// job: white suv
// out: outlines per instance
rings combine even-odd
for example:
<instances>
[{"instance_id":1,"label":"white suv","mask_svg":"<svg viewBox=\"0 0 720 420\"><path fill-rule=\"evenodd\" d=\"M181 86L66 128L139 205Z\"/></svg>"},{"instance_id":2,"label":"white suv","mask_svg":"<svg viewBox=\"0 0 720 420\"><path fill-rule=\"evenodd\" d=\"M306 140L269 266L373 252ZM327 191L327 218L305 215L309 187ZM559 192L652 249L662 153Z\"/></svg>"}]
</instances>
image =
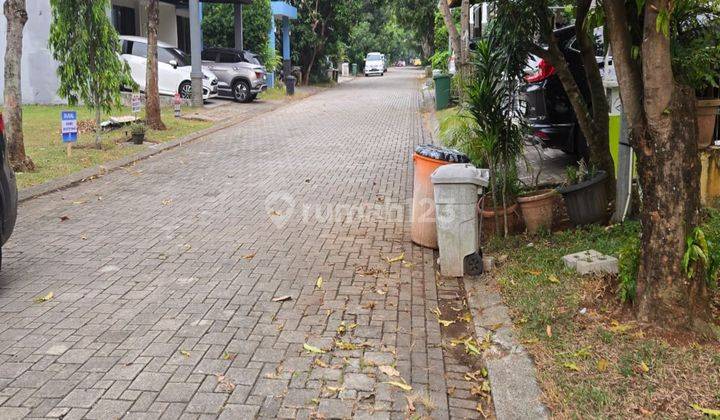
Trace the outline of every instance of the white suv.
<instances>
[{"instance_id":1,"label":"white suv","mask_svg":"<svg viewBox=\"0 0 720 420\"><path fill-rule=\"evenodd\" d=\"M158 42L158 82L160 94L174 96L177 92L185 99L191 99L191 68L189 56L180 50L166 43ZM145 91L147 60L147 38L132 36L121 36L122 47L121 56L129 65L133 80L138 84L141 91ZM210 71L203 67L203 99L207 100L218 96L218 78Z\"/></svg>"},{"instance_id":2,"label":"white suv","mask_svg":"<svg viewBox=\"0 0 720 420\"><path fill-rule=\"evenodd\" d=\"M370 75L375 74L383 76L385 72L385 62L384 55L380 53L376 52L372 52L367 54L365 61L364 68L364 73L366 77Z\"/></svg>"}]
</instances>

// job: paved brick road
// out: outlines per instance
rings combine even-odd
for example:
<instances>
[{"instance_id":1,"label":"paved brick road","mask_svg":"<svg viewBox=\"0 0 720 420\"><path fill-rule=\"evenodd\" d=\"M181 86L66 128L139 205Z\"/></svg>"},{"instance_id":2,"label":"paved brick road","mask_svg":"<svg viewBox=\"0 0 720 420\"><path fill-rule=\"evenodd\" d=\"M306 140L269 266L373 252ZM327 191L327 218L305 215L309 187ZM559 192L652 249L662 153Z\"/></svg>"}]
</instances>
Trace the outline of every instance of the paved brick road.
<instances>
[{"instance_id":1,"label":"paved brick road","mask_svg":"<svg viewBox=\"0 0 720 420\"><path fill-rule=\"evenodd\" d=\"M460 376L462 369L443 359L439 326L430 310L438 305L432 253L409 244L409 222L391 212L411 198L411 146L427 140L420 117L417 70L393 71L383 78L363 78L221 132L80 186L23 203L14 237L6 247L0 282L0 417L128 418L371 417L405 418L408 396L414 396L417 413L432 411L432 418L474 416L472 402L450 398L454 406L448 406L446 366ZM380 373L378 366L395 366L403 379ZM404 380L414 388L409 393L384 382ZM303 349L304 342L328 352L314 355ZM404 252L405 263L385 261ZM48 302L35 302L35 298L55 294ZM337 341L358 347L343 351ZM285 294L293 298L284 302L271 301Z\"/></svg>"}]
</instances>

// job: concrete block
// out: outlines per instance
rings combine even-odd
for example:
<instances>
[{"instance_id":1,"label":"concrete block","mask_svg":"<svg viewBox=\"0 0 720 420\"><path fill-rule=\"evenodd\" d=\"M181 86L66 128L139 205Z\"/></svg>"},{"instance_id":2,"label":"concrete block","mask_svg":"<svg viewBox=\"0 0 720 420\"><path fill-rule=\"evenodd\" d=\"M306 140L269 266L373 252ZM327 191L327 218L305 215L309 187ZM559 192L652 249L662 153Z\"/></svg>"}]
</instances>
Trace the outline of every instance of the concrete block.
<instances>
[{"instance_id":1,"label":"concrete block","mask_svg":"<svg viewBox=\"0 0 720 420\"><path fill-rule=\"evenodd\" d=\"M562 259L565 265L570 268L575 269L580 275L595 273L618 273L618 262L617 258L599 253L598 251L592 250L588 250L577 253L564 256Z\"/></svg>"}]
</instances>

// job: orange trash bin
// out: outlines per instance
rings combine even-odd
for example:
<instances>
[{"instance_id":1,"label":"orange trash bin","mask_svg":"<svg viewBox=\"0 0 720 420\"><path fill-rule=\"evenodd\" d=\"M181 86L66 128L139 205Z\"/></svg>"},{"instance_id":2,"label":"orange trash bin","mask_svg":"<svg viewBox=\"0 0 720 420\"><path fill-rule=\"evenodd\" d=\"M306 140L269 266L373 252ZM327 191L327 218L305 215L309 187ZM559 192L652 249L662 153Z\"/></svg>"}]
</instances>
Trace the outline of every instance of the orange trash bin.
<instances>
[{"instance_id":1,"label":"orange trash bin","mask_svg":"<svg viewBox=\"0 0 720 420\"><path fill-rule=\"evenodd\" d=\"M430 176L438 167L451 163L469 163L469 158L456 150L443 148L432 145L423 145L417 147L413 156L414 164L414 181L412 215L411 240L418 245L434 249L438 249L435 215L434 191Z\"/></svg>"}]
</instances>

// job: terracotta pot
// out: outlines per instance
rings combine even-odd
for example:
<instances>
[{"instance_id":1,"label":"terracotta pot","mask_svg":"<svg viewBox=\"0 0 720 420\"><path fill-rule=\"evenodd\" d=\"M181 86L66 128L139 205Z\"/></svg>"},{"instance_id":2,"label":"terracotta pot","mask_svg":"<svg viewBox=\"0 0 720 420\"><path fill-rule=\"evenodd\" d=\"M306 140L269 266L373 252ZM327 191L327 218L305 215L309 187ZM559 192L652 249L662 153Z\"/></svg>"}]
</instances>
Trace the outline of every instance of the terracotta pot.
<instances>
[{"instance_id":1,"label":"terracotta pot","mask_svg":"<svg viewBox=\"0 0 720 420\"><path fill-rule=\"evenodd\" d=\"M507 215L508 229L508 234L520 234L524 229L524 224L520 213L518 204L516 203L504 208L500 207L487 207L493 204L488 202L484 209L481 200L477 204L478 213L480 217L482 239L483 241L494 236L503 236L504 232L504 215ZM497 215L500 226L500 231L496 233L495 215Z\"/></svg>"},{"instance_id":2,"label":"terracotta pot","mask_svg":"<svg viewBox=\"0 0 720 420\"><path fill-rule=\"evenodd\" d=\"M527 228L528 233L535 234L542 228L551 229L553 221L553 209L557 202L557 191L550 189L545 189L518 196L517 200L520 206L525 224Z\"/></svg>"},{"instance_id":3,"label":"terracotta pot","mask_svg":"<svg viewBox=\"0 0 720 420\"><path fill-rule=\"evenodd\" d=\"M720 105L720 99L710 99L708 100L697 100L697 107L698 139L698 148L701 150L707 148L712 143L718 108Z\"/></svg>"}]
</instances>

